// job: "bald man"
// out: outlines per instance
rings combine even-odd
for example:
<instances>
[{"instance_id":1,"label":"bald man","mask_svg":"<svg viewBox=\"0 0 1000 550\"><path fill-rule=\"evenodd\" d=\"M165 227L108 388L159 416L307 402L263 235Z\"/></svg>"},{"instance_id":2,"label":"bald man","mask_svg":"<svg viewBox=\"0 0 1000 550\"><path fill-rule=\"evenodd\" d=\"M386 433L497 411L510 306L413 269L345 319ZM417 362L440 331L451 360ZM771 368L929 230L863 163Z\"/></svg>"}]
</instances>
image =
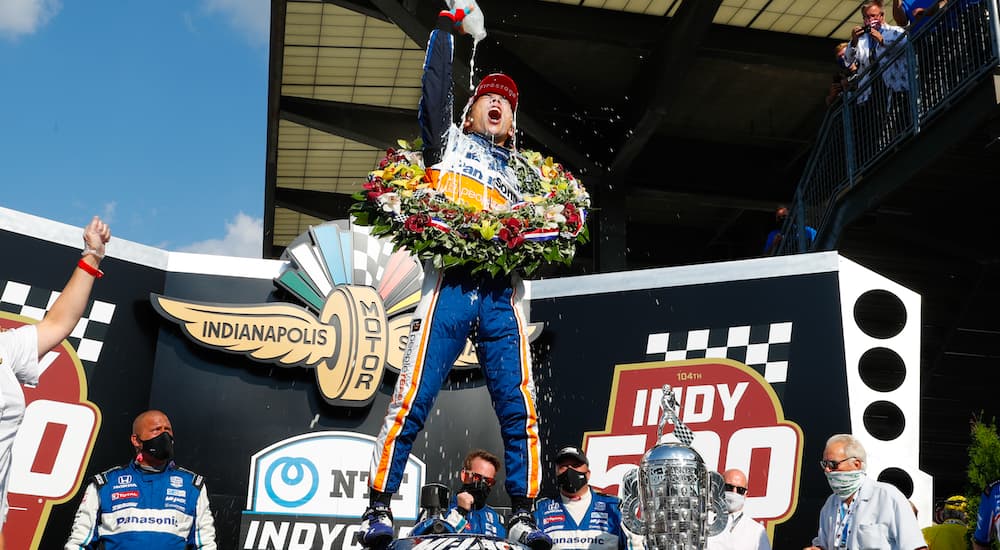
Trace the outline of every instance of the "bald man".
<instances>
[{"instance_id":1,"label":"bald man","mask_svg":"<svg viewBox=\"0 0 1000 550\"><path fill-rule=\"evenodd\" d=\"M66 550L102 548L107 550L141 548L148 550L183 549L216 550L214 522L202 476L176 465L174 461L174 441L172 425L164 412L148 409L134 420L130 440L136 456L128 465L112 468L95 476L87 488L77 513L70 537L65 546Z\"/></svg>"},{"instance_id":2,"label":"bald man","mask_svg":"<svg viewBox=\"0 0 1000 550\"><path fill-rule=\"evenodd\" d=\"M709 538L707 546L708 550L770 550L770 544L766 530L749 516L744 511L745 498L748 493L748 485L747 478L744 472L738 469L731 469L724 472L724 493L729 514L727 525L721 533Z\"/></svg>"}]
</instances>

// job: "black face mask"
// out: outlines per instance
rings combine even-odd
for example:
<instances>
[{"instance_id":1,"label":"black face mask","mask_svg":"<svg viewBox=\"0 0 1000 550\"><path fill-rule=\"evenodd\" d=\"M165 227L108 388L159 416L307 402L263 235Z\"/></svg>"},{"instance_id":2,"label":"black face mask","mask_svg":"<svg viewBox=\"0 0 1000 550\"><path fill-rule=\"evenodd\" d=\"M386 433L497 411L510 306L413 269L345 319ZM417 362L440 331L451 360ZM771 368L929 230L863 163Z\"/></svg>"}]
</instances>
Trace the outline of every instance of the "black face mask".
<instances>
[{"instance_id":1,"label":"black face mask","mask_svg":"<svg viewBox=\"0 0 1000 550\"><path fill-rule=\"evenodd\" d=\"M462 485L459 492L466 492L473 496L474 499L473 508L478 510L485 506L487 498L492 488L483 481L477 481L479 482L467 483Z\"/></svg>"},{"instance_id":2,"label":"black face mask","mask_svg":"<svg viewBox=\"0 0 1000 550\"><path fill-rule=\"evenodd\" d=\"M154 458L161 461L167 461L173 458L174 454L174 439L168 432L162 432L158 435L148 440L140 440L143 454Z\"/></svg>"},{"instance_id":3,"label":"black face mask","mask_svg":"<svg viewBox=\"0 0 1000 550\"><path fill-rule=\"evenodd\" d=\"M565 471L557 476L557 483L560 489L565 493L570 494L574 494L587 485L587 478L585 473L577 471L572 468L567 468Z\"/></svg>"}]
</instances>

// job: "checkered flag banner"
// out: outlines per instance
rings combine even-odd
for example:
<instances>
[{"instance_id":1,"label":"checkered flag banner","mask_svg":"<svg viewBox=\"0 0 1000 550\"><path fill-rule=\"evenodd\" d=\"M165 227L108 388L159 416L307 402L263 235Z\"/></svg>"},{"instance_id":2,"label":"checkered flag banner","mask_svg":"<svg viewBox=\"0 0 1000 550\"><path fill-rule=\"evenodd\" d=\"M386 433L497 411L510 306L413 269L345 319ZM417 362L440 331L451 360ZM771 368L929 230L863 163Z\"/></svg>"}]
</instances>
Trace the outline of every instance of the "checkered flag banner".
<instances>
[{"instance_id":1,"label":"checkered flag banner","mask_svg":"<svg viewBox=\"0 0 1000 550\"><path fill-rule=\"evenodd\" d=\"M757 371L771 384L784 383L787 378L792 329L792 322L773 322L769 323L650 334L647 343L646 355L660 355L666 361L708 358L723 358L741 362Z\"/></svg>"},{"instance_id":2,"label":"checkered flag banner","mask_svg":"<svg viewBox=\"0 0 1000 550\"><path fill-rule=\"evenodd\" d=\"M694 432L678 419L676 398L669 384L662 387L661 410L663 413L658 426L657 443L662 439L664 427L667 421L671 422L674 426L674 434L682 444L690 447L695 437Z\"/></svg>"},{"instance_id":3,"label":"checkered flag banner","mask_svg":"<svg viewBox=\"0 0 1000 550\"><path fill-rule=\"evenodd\" d=\"M115 304L92 299L87 306L82 317L67 339L82 361L96 363L100 356L105 338L115 310ZM0 310L40 321L59 296L61 292L31 286L20 282L0 280Z\"/></svg>"},{"instance_id":4,"label":"checkered flag banner","mask_svg":"<svg viewBox=\"0 0 1000 550\"><path fill-rule=\"evenodd\" d=\"M381 279L387 264L393 252L393 243L388 239L380 239L370 235L370 228L352 224L353 240L353 282L373 287Z\"/></svg>"}]
</instances>

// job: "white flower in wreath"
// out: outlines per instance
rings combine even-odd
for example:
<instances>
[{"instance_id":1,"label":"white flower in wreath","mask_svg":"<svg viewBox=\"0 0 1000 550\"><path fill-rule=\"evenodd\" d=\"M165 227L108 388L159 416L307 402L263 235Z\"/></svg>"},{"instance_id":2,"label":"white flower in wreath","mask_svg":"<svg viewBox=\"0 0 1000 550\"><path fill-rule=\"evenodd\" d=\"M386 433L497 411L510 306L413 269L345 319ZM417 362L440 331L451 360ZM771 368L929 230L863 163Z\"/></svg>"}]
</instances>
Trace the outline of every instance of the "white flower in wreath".
<instances>
[{"instance_id":1,"label":"white flower in wreath","mask_svg":"<svg viewBox=\"0 0 1000 550\"><path fill-rule=\"evenodd\" d=\"M492 203L488 205L487 211L500 215L505 214L510 214L513 210L512 205L508 203Z\"/></svg>"},{"instance_id":2,"label":"white flower in wreath","mask_svg":"<svg viewBox=\"0 0 1000 550\"><path fill-rule=\"evenodd\" d=\"M401 197L396 193L392 192L388 192L378 196L378 201L383 211L392 213L398 216L401 212Z\"/></svg>"},{"instance_id":3,"label":"white flower in wreath","mask_svg":"<svg viewBox=\"0 0 1000 550\"><path fill-rule=\"evenodd\" d=\"M540 205L535 205L535 214L544 220L544 228L549 229L553 229L558 227L558 224L565 223L566 219L562 213L564 209L564 205L548 205L544 206Z\"/></svg>"},{"instance_id":4,"label":"white flower in wreath","mask_svg":"<svg viewBox=\"0 0 1000 550\"><path fill-rule=\"evenodd\" d=\"M421 151L410 150L406 150L402 152L404 157L412 166L417 166L424 167L423 156Z\"/></svg>"}]
</instances>

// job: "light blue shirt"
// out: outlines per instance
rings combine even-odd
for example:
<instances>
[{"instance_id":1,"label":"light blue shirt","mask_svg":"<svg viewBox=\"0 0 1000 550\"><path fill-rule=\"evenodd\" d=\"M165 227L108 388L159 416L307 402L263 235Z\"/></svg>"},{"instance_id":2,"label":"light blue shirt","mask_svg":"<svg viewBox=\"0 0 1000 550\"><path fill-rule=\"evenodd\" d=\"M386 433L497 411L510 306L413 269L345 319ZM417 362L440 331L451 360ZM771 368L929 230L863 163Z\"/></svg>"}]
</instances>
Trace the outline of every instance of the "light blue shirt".
<instances>
[{"instance_id":1,"label":"light blue shirt","mask_svg":"<svg viewBox=\"0 0 1000 550\"><path fill-rule=\"evenodd\" d=\"M905 496L894 486L867 477L855 495L857 502L848 520L847 548L851 550L913 550L927 546L910 505ZM818 534L811 543L826 550L837 550L840 536L836 529L842 501L840 497L834 494L827 499L820 513Z\"/></svg>"}]
</instances>

